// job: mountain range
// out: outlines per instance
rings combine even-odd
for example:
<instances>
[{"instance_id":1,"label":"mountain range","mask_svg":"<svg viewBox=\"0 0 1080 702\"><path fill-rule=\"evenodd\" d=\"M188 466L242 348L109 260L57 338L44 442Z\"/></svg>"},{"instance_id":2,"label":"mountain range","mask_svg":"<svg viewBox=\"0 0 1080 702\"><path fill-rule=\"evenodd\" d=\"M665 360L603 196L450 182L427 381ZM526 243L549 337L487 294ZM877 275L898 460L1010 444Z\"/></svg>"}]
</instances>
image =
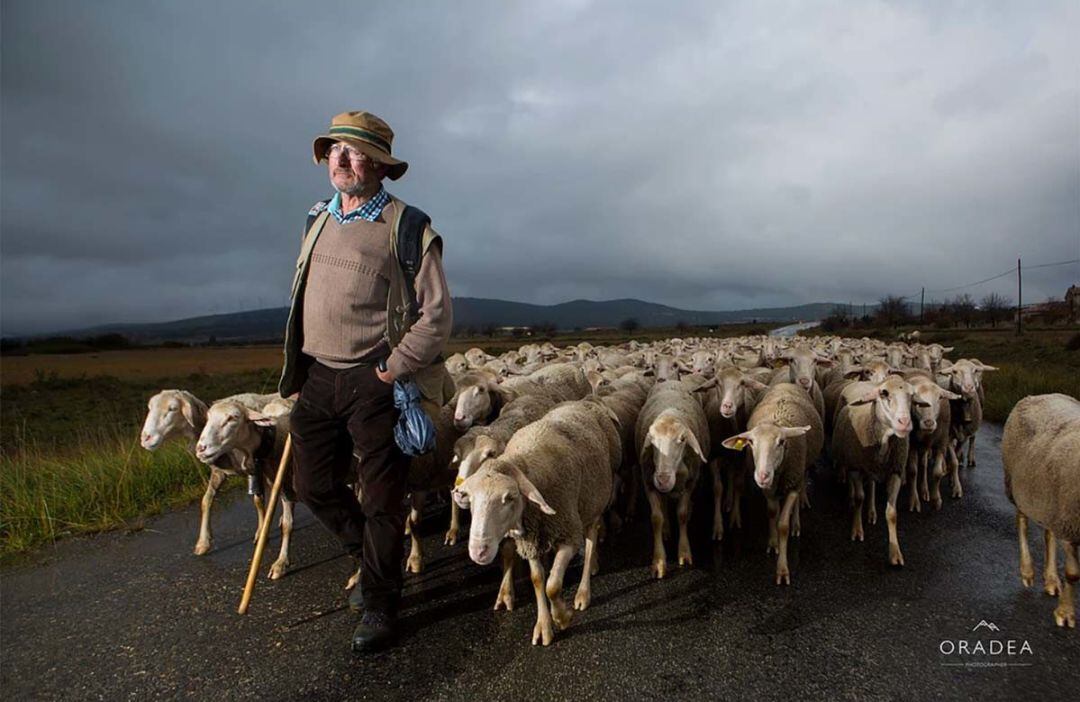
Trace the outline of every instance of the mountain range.
<instances>
[{"instance_id":1,"label":"mountain range","mask_svg":"<svg viewBox=\"0 0 1080 702\"><path fill-rule=\"evenodd\" d=\"M831 312L836 303L814 303L791 307L717 311L686 310L635 299L623 299L603 301L575 300L554 305L538 305L497 299L454 297L454 324L456 329L479 328L486 326L517 327L550 324L561 330L597 327L616 327L631 318L641 327L673 327L681 323L693 326L747 322L782 322L820 319ZM282 337L289 308L279 307L195 317L159 323L114 323L35 336L69 336L77 338L118 333L140 343L157 343L165 341L204 342L213 336L216 342L277 339Z\"/></svg>"}]
</instances>

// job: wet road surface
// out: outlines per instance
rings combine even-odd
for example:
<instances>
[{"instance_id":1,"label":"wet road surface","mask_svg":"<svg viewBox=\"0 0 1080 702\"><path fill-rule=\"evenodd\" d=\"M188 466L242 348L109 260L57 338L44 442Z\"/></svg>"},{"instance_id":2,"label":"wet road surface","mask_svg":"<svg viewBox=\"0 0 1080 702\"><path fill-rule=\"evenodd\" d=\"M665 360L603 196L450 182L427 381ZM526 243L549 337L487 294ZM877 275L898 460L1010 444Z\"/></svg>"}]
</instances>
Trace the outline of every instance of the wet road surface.
<instances>
[{"instance_id":1,"label":"wet road surface","mask_svg":"<svg viewBox=\"0 0 1080 702\"><path fill-rule=\"evenodd\" d=\"M402 642L395 650L364 658L353 657L347 645L356 620L344 605L348 562L307 511L299 509L291 573L279 582L260 580L248 616L235 614L250 555L254 516L239 488L215 515L215 548L203 558L190 555L197 531L198 505L154 520L141 533L71 539L2 574L2 687L5 699L340 699L787 699L1074 699L1080 689L1080 630L1063 631L1053 625L1054 599L1041 593L1042 533L1029 534L1039 575L1035 589L1020 585L1013 511L1002 493L998 427L984 426L978 441L978 468L964 470L965 496L932 513L899 512L900 539L907 565L899 570L888 567L883 506L876 526L866 526L866 543L849 542L845 492L822 470L811 487L812 510L803 513L803 536L791 542L792 586L773 585L774 556L766 556L763 506L749 498L742 532L729 530L721 547L712 547L709 500L699 501L692 521L695 564L658 581L649 578L650 527L642 517L602 545L591 605L548 649L529 645L536 611L526 567L518 570L516 610L491 612L499 577L497 564L483 569L466 560L465 545L442 546L447 511L433 507L424 522L427 570L407 579ZM1032 651L1015 655L944 655L961 640L989 647L992 638ZM571 599L581 570L577 564L568 571L567 590ZM1000 628L998 633L972 628L983 620Z\"/></svg>"}]
</instances>

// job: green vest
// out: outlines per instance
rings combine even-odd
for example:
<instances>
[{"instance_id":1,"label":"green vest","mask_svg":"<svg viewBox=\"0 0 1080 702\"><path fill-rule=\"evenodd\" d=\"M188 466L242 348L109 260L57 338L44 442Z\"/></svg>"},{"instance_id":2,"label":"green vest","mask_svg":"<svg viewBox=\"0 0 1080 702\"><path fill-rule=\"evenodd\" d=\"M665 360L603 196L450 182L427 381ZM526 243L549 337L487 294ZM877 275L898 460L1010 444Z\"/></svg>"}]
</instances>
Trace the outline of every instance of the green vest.
<instances>
[{"instance_id":1,"label":"green vest","mask_svg":"<svg viewBox=\"0 0 1080 702\"><path fill-rule=\"evenodd\" d=\"M283 367L277 390L282 397L287 397L299 391L303 385L311 359L302 354L303 340L302 310L303 298L310 258L329 213L326 209L319 214L306 234L297 261L292 283L290 308L285 333ZM391 265L389 290L387 302L387 327L385 335L391 349L397 346L416 320L409 303L410 296L406 277L399 265ZM442 407L454 394L454 384L441 359L429 366L413 373L411 377L425 399ZM389 240L391 259L398 262L397 248L398 226L406 204L391 195L391 200L395 206L395 217L391 224ZM435 242L442 250L442 239L428 224L424 229L421 246L422 257Z\"/></svg>"}]
</instances>

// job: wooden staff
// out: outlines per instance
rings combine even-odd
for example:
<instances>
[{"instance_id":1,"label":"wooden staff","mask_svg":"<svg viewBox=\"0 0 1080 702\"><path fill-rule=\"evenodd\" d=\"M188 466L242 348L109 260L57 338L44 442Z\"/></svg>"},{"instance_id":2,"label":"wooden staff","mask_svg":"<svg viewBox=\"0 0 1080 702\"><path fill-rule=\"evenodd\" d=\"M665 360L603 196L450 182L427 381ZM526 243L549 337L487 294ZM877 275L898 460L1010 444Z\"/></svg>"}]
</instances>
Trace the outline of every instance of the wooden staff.
<instances>
[{"instance_id":1,"label":"wooden staff","mask_svg":"<svg viewBox=\"0 0 1080 702\"><path fill-rule=\"evenodd\" d=\"M291 456L291 432L286 438L280 463L271 491L269 503L266 507L264 517L260 527L255 549L241 601L238 610L238 614L242 615L246 613L256 581L262 558L286 469Z\"/></svg>"}]
</instances>

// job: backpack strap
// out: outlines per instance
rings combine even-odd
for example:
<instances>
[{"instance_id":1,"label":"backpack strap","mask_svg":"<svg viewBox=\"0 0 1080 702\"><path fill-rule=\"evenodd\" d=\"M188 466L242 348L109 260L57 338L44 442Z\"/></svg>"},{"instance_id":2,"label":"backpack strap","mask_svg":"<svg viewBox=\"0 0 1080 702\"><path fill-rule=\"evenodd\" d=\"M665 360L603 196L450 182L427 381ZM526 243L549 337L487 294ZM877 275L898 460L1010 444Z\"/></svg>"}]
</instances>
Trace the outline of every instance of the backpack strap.
<instances>
[{"instance_id":1,"label":"backpack strap","mask_svg":"<svg viewBox=\"0 0 1080 702\"><path fill-rule=\"evenodd\" d=\"M315 220L323 211L326 211L331 200L329 199L318 201L310 210L307 215L306 224L304 229L305 233L310 231Z\"/></svg>"},{"instance_id":2,"label":"backpack strap","mask_svg":"<svg viewBox=\"0 0 1080 702\"><path fill-rule=\"evenodd\" d=\"M423 240L425 230L430 222L430 217L421 210L410 205L405 205L398 220L396 232L396 253L405 281L409 308L412 316L418 315L418 305L415 285L415 281L420 265L423 252Z\"/></svg>"}]
</instances>

